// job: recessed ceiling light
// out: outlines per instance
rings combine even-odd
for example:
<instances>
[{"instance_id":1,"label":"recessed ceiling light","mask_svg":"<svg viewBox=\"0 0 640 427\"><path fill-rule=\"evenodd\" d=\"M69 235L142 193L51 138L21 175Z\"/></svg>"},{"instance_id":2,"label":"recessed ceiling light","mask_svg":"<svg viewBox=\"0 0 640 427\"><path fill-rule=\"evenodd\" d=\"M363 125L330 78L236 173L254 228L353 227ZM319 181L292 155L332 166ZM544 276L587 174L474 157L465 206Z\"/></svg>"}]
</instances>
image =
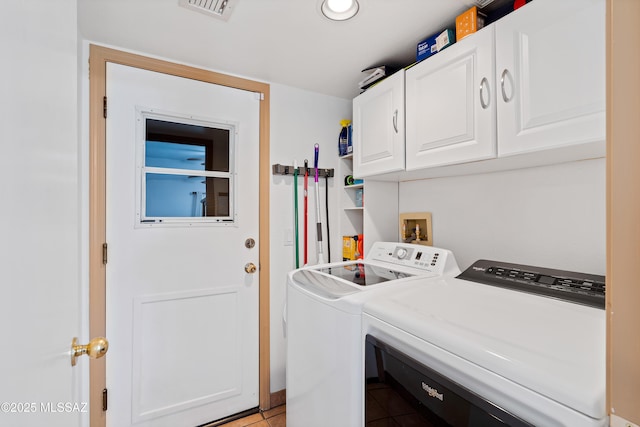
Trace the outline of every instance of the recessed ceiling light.
<instances>
[{"instance_id":1,"label":"recessed ceiling light","mask_svg":"<svg viewBox=\"0 0 640 427\"><path fill-rule=\"evenodd\" d=\"M323 0L321 7L322 13L328 18L332 20L341 21L349 19L356 15L358 13L359 7L357 0Z\"/></svg>"}]
</instances>

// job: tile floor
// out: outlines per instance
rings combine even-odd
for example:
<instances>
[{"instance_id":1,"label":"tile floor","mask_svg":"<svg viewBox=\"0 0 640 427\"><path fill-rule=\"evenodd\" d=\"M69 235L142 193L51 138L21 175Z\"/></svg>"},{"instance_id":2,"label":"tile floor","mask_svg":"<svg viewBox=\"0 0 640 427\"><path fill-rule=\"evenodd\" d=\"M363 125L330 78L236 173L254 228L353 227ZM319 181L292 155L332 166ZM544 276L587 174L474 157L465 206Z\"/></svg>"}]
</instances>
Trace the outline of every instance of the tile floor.
<instances>
[{"instance_id":1,"label":"tile floor","mask_svg":"<svg viewBox=\"0 0 640 427\"><path fill-rule=\"evenodd\" d=\"M235 421L225 424L219 427L286 427L286 405L281 405L264 412L251 415Z\"/></svg>"}]
</instances>

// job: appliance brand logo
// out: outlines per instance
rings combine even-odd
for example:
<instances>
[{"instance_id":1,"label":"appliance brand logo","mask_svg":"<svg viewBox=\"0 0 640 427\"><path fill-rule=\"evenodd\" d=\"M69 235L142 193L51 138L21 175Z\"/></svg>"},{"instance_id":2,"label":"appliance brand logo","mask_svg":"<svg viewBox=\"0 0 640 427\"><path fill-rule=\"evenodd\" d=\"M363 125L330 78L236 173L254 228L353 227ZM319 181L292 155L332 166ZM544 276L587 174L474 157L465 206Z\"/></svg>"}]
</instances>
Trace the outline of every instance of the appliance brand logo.
<instances>
[{"instance_id":1,"label":"appliance brand logo","mask_svg":"<svg viewBox=\"0 0 640 427\"><path fill-rule=\"evenodd\" d=\"M486 269L482 267L473 266L473 269L476 271L484 271L482 272L486 271Z\"/></svg>"},{"instance_id":2,"label":"appliance brand logo","mask_svg":"<svg viewBox=\"0 0 640 427\"><path fill-rule=\"evenodd\" d=\"M428 396L434 398L439 399L437 400L443 401L443 393L438 393L438 390L431 387L427 384L423 382L422 383L422 389L427 392Z\"/></svg>"}]
</instances>

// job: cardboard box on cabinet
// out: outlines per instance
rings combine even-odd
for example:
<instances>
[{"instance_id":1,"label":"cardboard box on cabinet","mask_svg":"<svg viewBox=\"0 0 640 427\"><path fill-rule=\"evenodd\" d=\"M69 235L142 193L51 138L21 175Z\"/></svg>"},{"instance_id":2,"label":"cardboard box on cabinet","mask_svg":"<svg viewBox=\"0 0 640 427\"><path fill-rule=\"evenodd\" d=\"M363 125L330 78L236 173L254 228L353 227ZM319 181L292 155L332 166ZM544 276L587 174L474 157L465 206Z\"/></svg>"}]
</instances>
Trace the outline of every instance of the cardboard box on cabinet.
<instances>
[{"instance_id":1,"label":"cardboard box on cabinet","mask_svg":"<svg viewBox=\"0 0 640 427\"><path fill-rule=\"evenodd\" d=\"M416 61L419 62L431 56L456 42L454 31L450 29L447 29L443 31L434 34L418 43L417 46L417 50Z\"/></svg>"},{"instance_id":2,"label":"cardboard box on cabinet","mask_svg":"<svg viewBox=\"0 0 640 427\"><path fill-rule=\"evenodd\" d=\"M478 11L476 6L474 6L456 17L456 39L459 41L469 35L474 33L484 27L486 15Z\"/></svg>"}]
</instances>

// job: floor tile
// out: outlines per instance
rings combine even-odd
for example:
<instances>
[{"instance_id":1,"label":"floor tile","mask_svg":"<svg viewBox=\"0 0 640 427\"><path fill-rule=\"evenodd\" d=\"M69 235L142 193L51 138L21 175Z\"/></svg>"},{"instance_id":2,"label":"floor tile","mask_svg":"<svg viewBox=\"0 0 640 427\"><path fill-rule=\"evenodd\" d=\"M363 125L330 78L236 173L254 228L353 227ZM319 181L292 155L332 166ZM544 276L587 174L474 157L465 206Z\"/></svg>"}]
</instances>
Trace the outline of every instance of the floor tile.
<instances>
[{"instance_id":1,"label":"floor tile","mask_svg":"<svg viewBox=\"0 0 640 427\"><path fill-rule=\"evenodd\" d=\"M246 426L268 427L268 424L256 424L264 420L262 414L254 414L225 424L220 427L248 427Z\"/></svg>"},{"instance_id":2,"label":"floor tile","mask_svg":"<svg viewBox=\"0 0 640 427\"><path fill-rule=\"evenodd\" d=\"M218 427L286 427L286 405L282 405L263 412L255 414L224 424Z\"/></svg>"},{"instance_id":3,"label":"floor tile","mask_svg":"<svg viewBox=\"0 0 640 427\"><path fill-rule=\"evenodd\" d=\"M264 418L268 419L277 415L282 414L286 412L286 405L282 405L277 407L276 407L266 411L263 413L264 417Z\"/></svg>"},{"instance_id":4,"label":"floor tile","mask_svg":"<svg viewBox=\"0 0 640 427\"><path fill-rule=\"evenodd\" d=\"M286 416L285 412L275 416L267 419L267 420L269 427L286 427Z\"/></svg>"}]
</instances>

